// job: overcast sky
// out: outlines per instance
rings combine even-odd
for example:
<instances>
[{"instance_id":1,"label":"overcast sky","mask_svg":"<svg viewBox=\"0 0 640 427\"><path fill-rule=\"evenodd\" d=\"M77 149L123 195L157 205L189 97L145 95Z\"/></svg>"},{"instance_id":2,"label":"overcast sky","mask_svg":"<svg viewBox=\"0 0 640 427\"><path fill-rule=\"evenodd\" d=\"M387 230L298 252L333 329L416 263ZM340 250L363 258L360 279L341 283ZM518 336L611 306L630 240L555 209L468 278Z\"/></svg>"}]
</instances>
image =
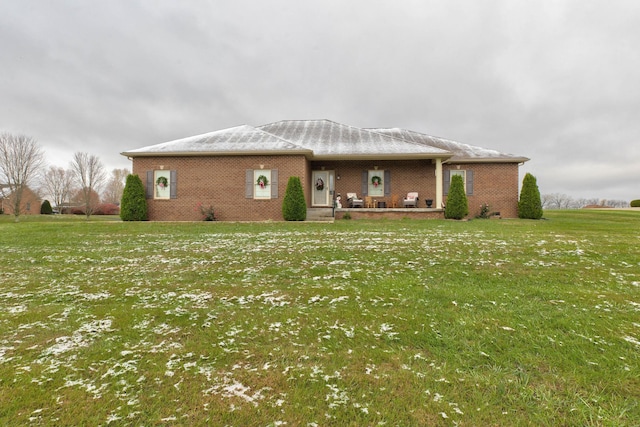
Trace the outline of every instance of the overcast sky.
<instances>
[{"instance_id":1,"label":"overcast sky","mask_svg":"<svg viewBox=\"0 0 640 427\"><path fill-rule=\"evenodd\" d=\"M541 193L566 193L573 198L640 199L640 0L484 0L231 0L227 1L55 0L1 0L0 5L0 130L32 136L38 140L52 165L67 167L75 151L99 155L108 170L132 166L119 152L242 124L256 126L284 119L327 119L360 127L399 127L531 158L520 170L536 176Z\"/></svg>"}]
</instances>

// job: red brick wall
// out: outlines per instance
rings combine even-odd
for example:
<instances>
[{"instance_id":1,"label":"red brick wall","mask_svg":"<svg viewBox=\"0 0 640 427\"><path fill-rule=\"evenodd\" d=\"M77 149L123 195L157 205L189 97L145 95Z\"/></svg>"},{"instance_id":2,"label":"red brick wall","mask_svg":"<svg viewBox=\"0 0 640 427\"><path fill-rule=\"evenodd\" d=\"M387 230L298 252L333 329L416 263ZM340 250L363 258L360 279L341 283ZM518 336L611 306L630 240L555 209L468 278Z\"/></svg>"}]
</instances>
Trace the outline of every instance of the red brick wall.
<instances>
[{"instance_id":1,"label":"red brick wall","mask_svg":"<svg viewBox=\"0 0 640 427\"><path fill-rule=\"evenodd\" d=\"M42 201L30 188L24 188L20 205L20 215L39 215L40 213ZM7 198L3 200L1 205L5 214L13 215L14 213L13 206L15 202L11 193Z\"/></svg>"},{"instance_id":2,"label":"red brick wall","mask_svg":"<svg viewBox=\"0 0 640 427\"><path fill-rule=\"evenodd\" d=\"M336 176L340 175L341 179L336 181L336 193L341 193L346 208L346 192L356 192L360 197L362 193L361 176L363 170L370 170L377 166L379 170L391 170L391 194L396 194L403 198L408 192L417 191L419 195L419 207L426 207L423 201L436 198L435 164L430 160L406 160L404 161L369 161L331 162L312 162L312 168L318 168L323 165L327 170L335 169ZM517 217L517 204L519 196L519 165L515 163L487 163L481 164L472 163L457 165L443 165L443 170L457 170L459 165L461 170L472 170L474 174L474 190L472 195L468 195L469 211L469 216L474 217L480 213L480 206L484 203L488 203L492 212L499 212L503 218ZM390 197L377 197L376 200L385 201L389 207ZM443 196L445 203L447 196Z\"/></svg>"},{"instance_id":3,"label":"red brick wall","mask_svg":"<svg viewBox=\"0 0 640 427\"><path fill-rule=\"evenodd\" d=\"M374 169L377 165L379 171L391 170L391 194L396 194L402 199L408 192L417 191L420 199L419 207L425 207L424 200L436 198L435 164L430 160L358 161L318 161L308 162L305 156L232 156L210 157L154 157L133 159L133 173L138 174L146 186L146 171L160 169L177 171L177 199L167 200L148 199L149 220L177 221L202 220L197 208L198 204L213 205L217 219L231 221L282 220L282 203L289 177L294 176L300 177L308 206L310 206L310 183L312 170L333 170L340 179L335 181L335 190L342 195L343 203L346 208L346 194L353 191L362 197L362 171ZM499 211L502 217L517 217L517 203L519 195L519 180L518 163L474 164L459 164L461 170L474 170L474 194L468 196L470 218L480 213L480 204L489 203L491 211ZM245 169L260 169L260 164L266 169L278 169L278 199L258 200L245 198ZM443 169L457 169L457 165L444 164ZM390 207L391 197L377 198L380 202L385 200Z\"/></svg>"},{"instance_id":4,"label":"red brick wall","mask_svg":"<svg viewBox=\"0 0 640 427\"><path fill-rule=\"evenodd\" d=\"M366 209L354 208L356 209L344 210L336 210L335 215L336 220L344 219L345 215L348 211L350 219L354 220L365 219L440 219L444 219L444 212L442 209L438 210L433 209L431 210L409 208L387 209Z\"/></svg>"},{"instance_id":5,"label":"red brick wall","mask_svg":"<svg viewBox=\"0 0 640 427\"><path fill-rule=\"evenodd\" d=\"M472 164L448 165L443 165L443 170L472 170L474 173L474 182L473 195L467 195L469 208L469 217L473 217L479 214L482 204L489 204L491 212L500 212L501 217L506 218L512 218L517 217L517 205L519 197L519 167L517 163L490 163L480 164L470 163Z\"/></svg>"},{"instance_id":6,"label":"red brick wall","mask_svg":"<svg viewBox=\"0 0 640 427\"><path fill-rule=\"evenodd\" d=\"M137 157L133 159L133 173L139 175L146 187L146 171L160 169L177 171L177 198L166 200L148 199L148 220L169 221L197 221L202 219L197 204L213 205L217 221L237 221L282 220L282 204L287 184L290 176L299 176L307 199L308 163L304 156L221 156L219 157L153 157L145 158ZM261 164L264 169L278 169L278 199L260 200L245 198L245 169L260 169Z\"/></svg>"}]
</instances>

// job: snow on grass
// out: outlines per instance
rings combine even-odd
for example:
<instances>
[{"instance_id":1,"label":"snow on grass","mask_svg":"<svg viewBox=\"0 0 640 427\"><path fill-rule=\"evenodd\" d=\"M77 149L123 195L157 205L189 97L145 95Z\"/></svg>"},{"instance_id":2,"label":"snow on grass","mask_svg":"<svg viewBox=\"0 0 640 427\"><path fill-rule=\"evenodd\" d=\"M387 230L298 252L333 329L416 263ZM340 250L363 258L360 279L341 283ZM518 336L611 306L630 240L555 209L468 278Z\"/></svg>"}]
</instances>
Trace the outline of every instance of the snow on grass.
<instances>
[{"instance_id":1,"label":"snow on grass","mask_svg":"<svg viewBox=\"0 0 640 427\"><path fill-rule=\"evenodd\" d=\"M114 234L77 238L80 250L70 245L54 245L44 257L30 256L28 247L14 249L5 260L2 278L11 278L0 292L0 368L3 374L2 389L19 382L21 403L4 410L26 422L46 424L67 423L114 425L180 424L243 425L259 417L261 425L381 425L438 423L497 424L501 412L516 413L546 397L546 405L581 407L581 400L566 396L593 393L562 380L568 353L580 363L567 369L584 375L584 384L607 383L607 377L588 377L606 371L638 375L638 360L628 347L638 352L637 323L629 320L638 315L636 266L599 255L598 241L546 233L497 233L433 224L414 230L401 224L386 230L351 229L346 232L330 228L270 230L268 226L249 232L194 232L187 229L121 236ZM556 402L551 390L572 389ZM498 389L508 393L515 410L502 400ZM92 408L83 415L73 409L79 404ZM617 297L619 286L636 292ZM59 419L66 414L87 419Z\"/></svg>"},{"instance_id":2,"label":"snow on grass","mask_svg":"<svg viewBox=\"0 0 640 427\"><path fill-rule=\"evenodd\" d=\"M41 357L56 356L75 350L80 347L87 347L105 333L112 331L110 319L101 320L88 322L82 325L70 336L61 336L56 338L54 344L42 351Z\"/></svg>"}]
</instances>

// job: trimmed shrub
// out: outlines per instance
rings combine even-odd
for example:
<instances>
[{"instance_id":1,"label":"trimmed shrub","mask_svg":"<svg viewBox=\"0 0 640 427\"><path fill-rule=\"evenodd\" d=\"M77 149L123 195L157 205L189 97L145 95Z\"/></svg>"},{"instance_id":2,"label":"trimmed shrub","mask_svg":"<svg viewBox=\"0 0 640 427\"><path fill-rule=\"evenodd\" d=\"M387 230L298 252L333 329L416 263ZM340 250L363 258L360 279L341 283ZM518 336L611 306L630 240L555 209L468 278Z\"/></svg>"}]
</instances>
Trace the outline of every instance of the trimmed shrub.
<instances>
[{"instance_id":1,"label":"trimmed shrub","mask_svg":"<svg viewBox=\"0 0 640 427\"><path fill-rule=\"evenodd\" d=\"M529 173L527 173L524 178L519 200L518 205L518 217L524 219L541 219L543 212L540 194L535 177Z\"/></svg>"},{"instance_id":2,"label":"trimmed shrub","mask_svg":"<svg viewBox=\"0 0 640 427\"><path fill-rule=\"evenodd\" d=\"M147 220L147 206L145 190L142 181L138 175L130 174L127 177L120 206L120 216L123 221L143 221Z\"/></svg>"},{"instance_id":3,"label":"trimmed shrub","mask_svg":"<svg viewBox=\"0 0 640 427\"><path fill-rule=\"evenodd\" d=\"M459 220L465 217L469 213L468 206L468 201L465 192L463 178L459 175L454 175L451 179L451 183L445 209L445 218L450 219L455 219Z\"/></svg>"},{"instance_id":4,"label":"trimmed shrub","mask_svg":"<svg viewBox=\"0 0 640 427\"><path fill-rule=\"evenodd\" d=\"M206 206L201 203L199 203L196 208L199 212L201 214L203 222L204 221L216 221L215 212L215 211L212 204Z\"/></svg>"},{"instance_id":5,"label":"trimmed shrub","mask_svg":"<svg viewBox=\"0 0 640 427\"><path fill-rule=\"evenodd\" d=\"M303 221L306 219L307 209L304 194L301 183L300 178L293 176L289 178L282 207L283 218L287 221Z\"/></svg>"},{"instance_id":6,"label":"trimmed shrub","mask_svg":"<svg viewBox=\"0 0 640 427\"><path fill-rule=\"evenodd\" d=\"M638 200L632 200L630 203L630 207L640 207L640 199L636 199Z\"/></svg>"},{"instance_id":7,"label":"trimmed shrub","mask_svg":"<svg viewBox=\"0 0 640 427\"><path fill-rule=\"evenodd\" d=\"M49 215L53 214L53 210L51 205L49 201L48 200L44 200L41 206L40 213L45 215Z\"/></svg>"},{"instance_id":8,"label":"trimmed shrub","mask_svg":"<svg viewBox=\"0 0 640 427\"><path fill-rule=\"evenodd\" d=\"M118 215L119 213L119 206L115 204L107 203L103 203L96 206L96 207L93 213L95 215Z\"/></svg>"}]
</instances>

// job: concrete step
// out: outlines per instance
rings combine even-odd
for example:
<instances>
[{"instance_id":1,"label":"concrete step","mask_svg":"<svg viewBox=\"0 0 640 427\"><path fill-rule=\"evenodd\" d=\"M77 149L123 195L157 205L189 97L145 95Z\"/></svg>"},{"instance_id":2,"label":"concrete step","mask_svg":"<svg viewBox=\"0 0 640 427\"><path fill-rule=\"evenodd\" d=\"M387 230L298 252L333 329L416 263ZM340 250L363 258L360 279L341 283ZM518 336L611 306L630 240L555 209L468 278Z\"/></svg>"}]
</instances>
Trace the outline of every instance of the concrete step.
<instances>
[{"instance_id":1,"label":"concrete step","mask_svg":"<svg viewBox=\"0 0 640 427\"><path fill-rule=\"evenodd\" d=\"M307 214L306 221L334 221L333 212L333 208L307 208Z\"/></svg>"}]
</instances>

